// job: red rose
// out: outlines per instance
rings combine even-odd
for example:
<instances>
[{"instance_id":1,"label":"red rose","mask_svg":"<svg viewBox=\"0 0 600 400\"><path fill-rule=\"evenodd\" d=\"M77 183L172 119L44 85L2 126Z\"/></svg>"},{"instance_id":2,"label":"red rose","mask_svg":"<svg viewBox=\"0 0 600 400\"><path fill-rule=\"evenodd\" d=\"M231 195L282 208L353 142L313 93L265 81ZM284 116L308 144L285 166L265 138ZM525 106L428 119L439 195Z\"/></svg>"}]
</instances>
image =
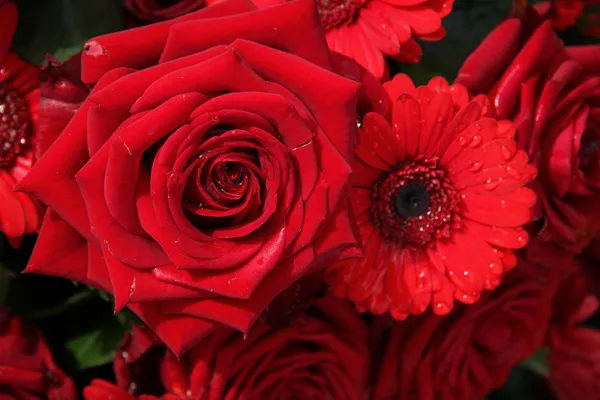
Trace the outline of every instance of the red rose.
<instances>
[{"instance_id":1,"label":"red rose","mask_svg":"<svg viewBox=\"0 0 600 400\"><path fill-rule=\"evenodd\" d=\"M89 93L89 88L81 80L81 52L62 63L51 56L47 56L47 63L41 70L39 78L40 82L40 109L35 153L35 158L39 159L59 135L79 108Z\"/></svg>"},{"instance_id":2,"label":"red rose","mask_svg":"<svg viewBox=\"0 0 600 400\"><path fill-rule=\"evenodd\" d=\"M598 298L588 294L588 286L582 277L574 275L569 278L562 284L555 301L552 323L548 336L548 346L550 350L547 357L549 373L548 380L559 400L600 400L600 331L579 325L592 316L599 308Z\"/></svg>"},{"instance_id":3,"label":"red rose","mask_svg":"<svg viewBox=\"0 0 600 400\"><path fill-rule=\"evenodd\" d=\"M34 327L24 323L4 306L0 306L0 398L21 399L76 400L77 396L73 382L53 363L52 356L39 331Z\"/></svg>"},{"instance_id":4,"label":"red rose","mask_svg":"<svg viewBox=\"0 0 600 400\"><path fill-rule=\"evenodd\" d=\"M384 360L379 371L373 399L378 400L431 399L466 400L483 398L489 391L503 385L512 367L535 351L542 345L550 317L551 297L554 292L554 278L547 280L532 278L526 270L529 266L521 264L504 278L502 285L494 291L486 293L476 304L463 306L447 316L440 317L430 313L410 318L405 322L398 323L393 327L384 352Z\"/></svg>"},{"instance_id":5,"label":"red rose","mask_svg":"<svg viewBox=\"0 0 600 400\"><path fill-rule=\"evenodd\" d=\"M27 271L75 279L113 293L117 309L127 305L142 318L175 353L181 353L221 324L246 332L273 298L303 276L326 266L329 261L360 254L347 198L355 127L356 94L360 85L332 72L326 44L312 0L297 0L276 7L259 10L246 0L230 0L177 19L90 39L82 55L82 80L96 86L64 131L20 186L50 206Z\"/></svg>"},{"instance_id":6,"label":"red rose","mask_svg":"<svg viewBox=\"0 0 600 400\"><path fill-rule=\"evenodd\" d=\"M98 381L83 391L87 400L105 399L110 392L118 399L127 399L125 389L142 399L149 394L164 399L195 399L199 400L220 399L314 399L359 400L365 397L370 355L367 346L367 329L354 310L352 306L329 295L315 301L307 312L294 320L290 326L285 328L271 328L259 323L246 338L229 328L222 328L206 338L188 353L184 359L178 361L174 354L156 342L150 334L143 329L135 328L132 335L127 339L115 358L115 371L119 388Z\"/></svg>"},{"instance_id":7,"label":"red rose","mask_svg":"<svg viewBox=\"0 0 600 400\"><path fill-rule=\"evenodd\" d=\"M164 2L166 1L154 0L123 0L124 6L139 19L146 22L153 22L175 18L192 12L197 10L205 5L205 0L179 0Z\"/></svg>"},{"instance_id":8,"label":"red rose","mask_svg":"<svg viewBox=\"0 0 600 400\"><path fill-rule=\"evenodd\" d=\"M0 232L6 236L10 244L15 247L20 246L22 235L36 232L39 228L42 214L38 203L27 194L13 192L15 185L25 176L32 166L34 157L33 145L36 139L38 114L40 105L40 96L38 79L39 69L22 60L13 52L9 51L17 21L17 9L13 1L0 1Z\"/></svg>"},{"instance_id":9,"label":"red rose","mask_svg":"<svg viewBox=\"0 0 600 400\"><path fill-rule=\"evenodd\" d=\"M538 236L545 241L560 245L571 251L580 252L600 230L600 161L600 46L589 46L582 48L565 48L554 32L550 21L545 21L530 35L524 32L524 26L519 19L510 18L494 30L466 61L459 73L457 81L475 92L489 92L498 117L512 119L516 127L519 147L527 151L539 170L538 178L534 185L540 200L538 218L543 218Z\"/></svg>"}]
</instances>

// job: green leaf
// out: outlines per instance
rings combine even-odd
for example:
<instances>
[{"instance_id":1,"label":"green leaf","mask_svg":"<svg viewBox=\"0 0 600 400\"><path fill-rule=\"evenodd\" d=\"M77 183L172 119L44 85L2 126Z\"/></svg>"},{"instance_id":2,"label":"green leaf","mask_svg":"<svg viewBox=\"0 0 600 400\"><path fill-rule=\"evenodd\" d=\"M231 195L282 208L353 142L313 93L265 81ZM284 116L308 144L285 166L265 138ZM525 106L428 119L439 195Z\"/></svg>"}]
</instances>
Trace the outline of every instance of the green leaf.
<instances>
[{"instance_id":1,"label":"green leaf","mask_svg":"<svg viewBox=\"0 0 600 400\"><path fill-rule=\"evenodd\" d=\"M52 54L59 59L64 60L81 50L85 42L91 38L106 33L125 29L121 0L16 0L19 11L19 21L16 34L13 43L13 49L25 59L35 64L42 64L46 53Z\"/></svg>"},{"instance_id":2,"label":"green leaf","mask_svg":"<svg viewBox=\"0 0 600 400\"><path fill-rule=\"evenodd\" d=\"M543 376L547 375L548 371L547 358L549 352L549 348L543 347L538 350L538 351L528 358L522 361L520 365L525 368L529 369Z\"/></svg>"},{"instance_id":3,"label":"green leaf","mask_svg":"<svg viewBox=\"0 0 600 400\"><path fill-rule=\"evenodd\" d=\"M103 365L112 362L115 351L122 339L126 329L121 324L115 316L109 315L103 317L96 323L94 328L81 334L67 340L65 346L72 354L80 370L86 369Z\"/></svg>"}]
</instances>

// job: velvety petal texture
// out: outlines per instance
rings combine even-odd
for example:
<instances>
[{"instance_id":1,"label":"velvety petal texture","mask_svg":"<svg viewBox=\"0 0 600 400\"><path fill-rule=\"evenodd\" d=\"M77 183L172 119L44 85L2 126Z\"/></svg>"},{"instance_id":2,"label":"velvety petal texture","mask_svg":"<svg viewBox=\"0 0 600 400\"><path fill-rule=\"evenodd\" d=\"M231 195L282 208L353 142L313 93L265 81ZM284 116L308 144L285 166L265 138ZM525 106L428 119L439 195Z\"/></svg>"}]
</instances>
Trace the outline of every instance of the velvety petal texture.
<instances>
[{"instance_id":1,"label":"velvety petal texture","mask_svg":"<svg viewBox=\"0 0 600 400\"><path fill-rule=\"evenodd\" d=\"M54 363L49 349L37 328L25 323L17 316L4 306L0 306L0 398L5 399L32 400L75 400L78 399L74 384Z\"/></svg>"},{"instance_id":2,"label":"velvety petal texture","mask_svg":"<svg viewBox=\"0 0 600 400\"><path fill-rule=\"evenodd\" d=\"M552 298L556 291L557 277L543 277L535 271L529 271L529 266L521 264L507 275L498 290L485 294L479 302L470 306L460 306L449 316L439 316L429 313L411 318L393 326L385 346L382 367L376 374L377 380L372 399L377 400L451 400L482 399L490 391L503 385L513 367L522 360L535 352L544 343L544 336L551 316Z\"/></svg>"},{"instance_id":3,"label":"velvety petal texture","mask_svg":"<svg viewBox=\"0 0 600 400\"><path fill-rule=\"evenodd\" d=\"M327 273L327 280L336 295L352 300L360 310L380 314L390 311L394 319L403 319L412 314L423 313L431 303L434 313L442 315L450 312L455 300L468 304L476 302L484 290L494 289L500 284L503 274L517 265L514 251L527 245L528 235L522 226L531 221L535 195L526 185L535 177L536 169L529 164L527 155L516 147L514 126L510 121L493 119L488 115L491 107L485 95L471 99L465 88L459 84L450 85L441 78L433 78L427 86L416 87L407 75L396 75L393 80L384 84L392 107L384 115L373 112L367 113L361 122L352 181L351 201L365 249L365 258L332 264Z\"/></svg>"},{"instance_id":4,"label":"velvety petal texture","mask_svg":"<svg viewBox=\"0 0 600 400\"><path fill-rule=\"evenodd\" d=\"M600 209L596 206L600 201L600 94L600 46L565 47L555 33L550 20L545 20L535 29L516 18L510 18L498 26L468 58L459 73L457 81L476 93L488 93L498 117L513 120L517 133L517 143L519 148L528 153L532 161L539 169L538 179L532 185L539 197L535 218L539 223L534 232L540 239L571 252L580 253L600 231Z\"/></svg>"},{"instance_id":5,"label":"velvety petal texture","mask_svg":"<svg viewBox=\"0 0 600 400\"><path fill-rule=\"evenodd\" d=\"M10 244L16 247L20 245L21 239L24 234L36 232L39 228L41 221L41 206L27 194L12 192L15 186L31 168L34 160L34 146L37 139L37 132L40 97L38 77L40 71L9 50L17 20L17 10L13 1L2 1L0 5L0 230L7 238Z\"/></svg>"},{"instance_id":6,"label":"velvety petal texture","mask_svg":"<svg viewBox=\"0 0 600 400\"><path fill-rule=\"evenodd\" d=\"M356 256L359 240L347 198L356 125L355 113L359 84L334 73L313 1L299 0L260 10L247 0L229 0L176 19L94 38L87 43L81 56L82 80L94 88L60 135L19 187L39 198L50 207L27 271L60 276L93 285L114 294L117 310L128 305L178 355L221 324L247 332L272 299L301 278L324 267L333 260Z\"/></svg>"},{"instance_id":7,"label":"velvety petal texture","mask_svg":"<svg viewBox=\"0 0 600 400\"><path fill-rule=\"evenodd\" d=\"M367 345L368 330L351 305L331 296L325 296L314 301L305 312L291 320L287 327L271 327L265 324L257 324L247 337L231 329L221 328L203 340L179 361L148 329L135 327L117 352L114 364L118 387L98 380L83 391L87 400L99 400L112 395L114 399L187 399L206 400L219 399L240 400L245 399L280 400L336 399L361 400L366 392L370 361L370 355Z\"/></svg>"}]
</instances>

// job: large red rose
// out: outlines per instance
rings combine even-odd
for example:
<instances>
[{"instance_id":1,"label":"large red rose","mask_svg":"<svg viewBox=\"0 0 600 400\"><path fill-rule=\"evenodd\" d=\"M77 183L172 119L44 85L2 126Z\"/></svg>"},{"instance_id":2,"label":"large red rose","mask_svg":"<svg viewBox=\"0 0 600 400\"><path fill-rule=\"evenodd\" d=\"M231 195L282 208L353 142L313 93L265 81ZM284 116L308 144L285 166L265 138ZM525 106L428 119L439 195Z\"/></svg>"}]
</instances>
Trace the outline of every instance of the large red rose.
<instances>
[{"instance_id":1,"label":"large red rose","mask_svg":"<svg viewBox=\"0 0 600 400\"><path fill-rule=\"evenodd\" d=\"M346 400L361 400L365 398L370 359L367 343L367 329L350 304L337 300L330 295L315 301L306 313L293 320L289 327L281 328L271 328L263 324L258 324L245 339L240 333L228 328L219 329L201 342L180 361L151 335L143 329L136 327L116 355L114 366L118 387L99 381L84 390L86 400L106 399L110 393L116 399L150 398L211 400L216 399L286 400L323 399Z\"/></svg>"},{"instance_id":2,"label":"large red rose","mask_svg":"<svg viewBox=\"0 0 600 400\"><path fill-rule=\"evenodd\" d=\"M63 132L19 187L38 196L49 208L27 271L65 277L99 287L114 294L117 309L128 305L176 353L180 353L222 324L246 332L272 299L302 277L327 265L331 260L360 255L347 197L354 139L356 99L359 85L332 72L327 46L312 0L299 0L259 11L247 0L230 0L177 19L95 38L86 44L82 57L82 79L94 89Z\"/></svg>"},{"instance_id":3,"label":"large red rose","mask_svg":"<svg viewBox=\"0 0 600 400\"><path fill-rule=\"evenodd\" d=\"M38 329L26 324L4 306L0 306L0 399L47 400L77 400L77 395L73 383L53 362L51 353Z\"/></svg>"},{"instance_id":4,"label":"large red rose","mask_svg":"<svg viewBox=\"0 0 600 400\"><path fill-rule=\"evenodd\" d=\"M554 276L541 278L544 274L530 273L530 265L521 264L504 278L502 285L494 291L486 293L476 304L462 307L447 316L440 317L430 313L417 316L396 324L393 328L384 351L384 359L377 374L378 378L374 391L373 400L438 400L462 400L481 399L491 390L504 384L512 367L542 346L551 314L551 299L555 292L556 280Z\"/></svg>"},{"instance_id":5,"label":"large red rose","mask_svg":"<svg viewBox=\"0 0 600 400\"><path fill-rule=\"evenodd\" d=\"M498 117L511 119L515 123L519 147L527 152L540 171L534 186L540 198L537 218L540 222L539 239L565 247L569 251L580 252L600 231L600 158L600 46L589 46L581 48L565 48L554 32L550 21L546 20L530 35L529 27L516 18L510 18L497 27L470 56L460 70L457 81L476 93L489 93ZM536 15L528 15L529 19L534 20Z\"/></svg>"}]
</instances>

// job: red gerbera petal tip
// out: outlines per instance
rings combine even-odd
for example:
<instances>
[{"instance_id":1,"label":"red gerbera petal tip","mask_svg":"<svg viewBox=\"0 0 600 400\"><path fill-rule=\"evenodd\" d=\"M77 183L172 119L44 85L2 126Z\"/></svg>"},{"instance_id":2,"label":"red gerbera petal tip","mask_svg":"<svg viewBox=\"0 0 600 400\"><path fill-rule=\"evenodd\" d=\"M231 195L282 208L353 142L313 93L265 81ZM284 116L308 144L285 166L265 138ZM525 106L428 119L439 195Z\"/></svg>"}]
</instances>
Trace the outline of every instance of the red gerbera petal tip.
<instances>
[{"instance_id":1,"label":"red gerbera petal tip","mask_svg":"<svg viewBox=\"0 0 600 400\"><path fill-rule=\"evenodd\" d=\"M436 314L447 314L452 308L454 298L465 303L476 302L483 290L493 289L500 284L503 273L515 266L516 258L513 251L526 245L528 237L522 226L531 220L531 208L537 200L533 191L524 186L536 176L536 169L528 164L528 155L516 149L514 125L507 121L498 121L488 116L488 99L482 95L470 100L466 89L460 85L450 85L441 78L433 78L427 86L416 87L406 75L399 75L384 85L392 102L391 116L387 118L377 113L368 113L361 122L351 198L365 248L365 258L335 264L329 269L327 279L336 294L354 301L359 310L379 314L389 311L397 319L405 319L408 315L422 313L431 303Z\"/></svg>"}]
</instances>

